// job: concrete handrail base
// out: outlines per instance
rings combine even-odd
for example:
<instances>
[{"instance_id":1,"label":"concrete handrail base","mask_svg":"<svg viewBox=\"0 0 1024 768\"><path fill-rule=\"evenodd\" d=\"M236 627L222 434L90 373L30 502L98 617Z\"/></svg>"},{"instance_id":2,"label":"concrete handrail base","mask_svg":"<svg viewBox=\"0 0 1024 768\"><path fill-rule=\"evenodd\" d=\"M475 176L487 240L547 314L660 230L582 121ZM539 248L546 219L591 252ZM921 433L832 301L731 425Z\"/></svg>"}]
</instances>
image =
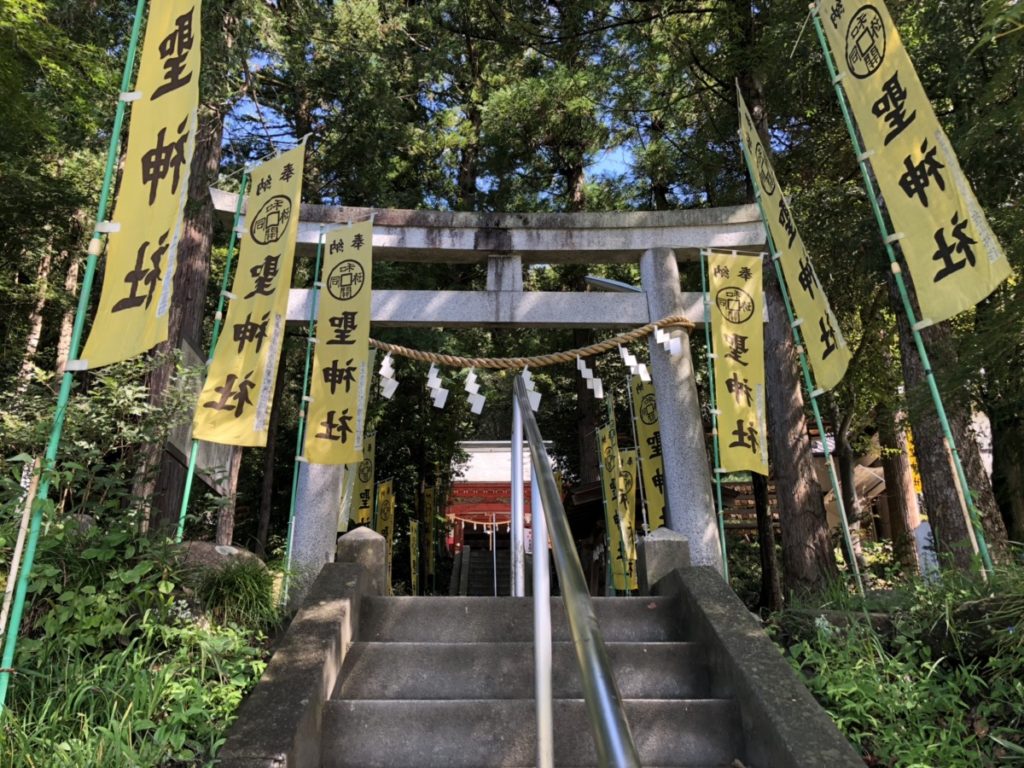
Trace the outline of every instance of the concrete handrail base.
<instances>
[{"instance_id":1,"label":"concrete handrail base","mask_svg":"<svg viewBox=\"0 0 1024 768\"><path fill-rule=\"evenodd\" d=\"M671 570L652 585L652 594L675 597L679 601L681 615L687 618L687 639L704 644L708 657L712 695L735 699L739 706L749 765L763 768L863 768L863 761L801 681L755 618L735 595L716 570L710 567L689 567Z\"/></svg>"},{"instance_id":2,"label":"concrete handrail base","mask_svg":"<svg viewBox=\"0 0 1024 768\"><path fill-rule=\"evenodd\" d=\"M360 601L363 595L382 595L385 582L383 537L365 528L341 537L338 548L339 562L326 564L314 582L259 682L240 707L238 717L229 730L226 741L218 756L217 764L222 768L313 768L321 763L321 735L323 710L336 685L348 648L357 636Z\"/></svg>"}]
</instances>

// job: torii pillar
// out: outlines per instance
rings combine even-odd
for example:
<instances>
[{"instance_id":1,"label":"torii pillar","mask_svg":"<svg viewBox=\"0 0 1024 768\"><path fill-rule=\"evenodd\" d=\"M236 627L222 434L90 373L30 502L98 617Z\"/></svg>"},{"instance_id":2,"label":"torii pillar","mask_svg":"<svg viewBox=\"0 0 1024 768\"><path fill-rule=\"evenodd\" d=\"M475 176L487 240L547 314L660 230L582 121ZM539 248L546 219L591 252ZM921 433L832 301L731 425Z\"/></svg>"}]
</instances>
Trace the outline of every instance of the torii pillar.
<instances>
[{"instance_id":1,"label":"torii pillar","mask_svg":"<svg viewBox=\"0 0 1024 768\"><path fill-rule=\"evenodd\" d=\"M660 422L665 476L667 527L688 537L692 564L713 566L721 573L723 569L711 484L711 479L688 333L679 329L672 332L682 342L682 354L673 359L651 336L649 343L652 376ZM640 259L641 285L646 294L651 320L684 313L685 305L681 294L678 266L674 252L668 248L654 248L644 252Z\"/></svg>"}]
</instances>

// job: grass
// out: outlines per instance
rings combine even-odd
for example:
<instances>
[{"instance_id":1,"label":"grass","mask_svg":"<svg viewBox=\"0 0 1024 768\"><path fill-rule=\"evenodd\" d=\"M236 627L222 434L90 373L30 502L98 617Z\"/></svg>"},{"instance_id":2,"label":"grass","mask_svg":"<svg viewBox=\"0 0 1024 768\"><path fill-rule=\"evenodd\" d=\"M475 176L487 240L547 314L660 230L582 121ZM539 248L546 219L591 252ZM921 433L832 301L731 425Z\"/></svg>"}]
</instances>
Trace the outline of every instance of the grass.
<instances>
[{"instance_id":1,"label":"grass","mask_svg":"<svg viewBox=\"0 0 1024 768\"><path fill-rule=\"evenodd\" d=\"M866 765L911 768L958 766L1024 766L1024 568L1017 565L1001 569L989 583L951 572L930 583L890 573L870 581L874 586L863 603L845 588L837 588L819 602L795 606L773 617L771 628L793 666L842 731L861 749ZM885 621L868 623L862 608Z\"/></svg>"}]
</instances>

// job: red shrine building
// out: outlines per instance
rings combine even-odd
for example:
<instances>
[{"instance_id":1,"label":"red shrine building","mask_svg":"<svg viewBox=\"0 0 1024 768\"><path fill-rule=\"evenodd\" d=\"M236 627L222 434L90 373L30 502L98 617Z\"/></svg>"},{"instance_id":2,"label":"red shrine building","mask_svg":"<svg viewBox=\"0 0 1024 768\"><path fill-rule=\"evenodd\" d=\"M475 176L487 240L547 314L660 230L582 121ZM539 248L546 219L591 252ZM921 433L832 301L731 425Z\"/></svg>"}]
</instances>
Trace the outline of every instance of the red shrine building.
<instances>
[{"instance_id":1,"label":"red shrine building","mask_svg":"<svg viewBox=\"0 0 1024 768\"><path fill-rule=\"evenodd\" d=\"M475 547L505 549L509 547L511 521L511 450L509 441L467 441L459 444L468 455L468 460L461 473L453 482L447 501L445 512L448 524L448 549L453 554L460 552L465 543ZM524 504L527 544L532 537L531 482L530 450L524 445L523 475L524 483Z\"/></svg>"}]
</instances>

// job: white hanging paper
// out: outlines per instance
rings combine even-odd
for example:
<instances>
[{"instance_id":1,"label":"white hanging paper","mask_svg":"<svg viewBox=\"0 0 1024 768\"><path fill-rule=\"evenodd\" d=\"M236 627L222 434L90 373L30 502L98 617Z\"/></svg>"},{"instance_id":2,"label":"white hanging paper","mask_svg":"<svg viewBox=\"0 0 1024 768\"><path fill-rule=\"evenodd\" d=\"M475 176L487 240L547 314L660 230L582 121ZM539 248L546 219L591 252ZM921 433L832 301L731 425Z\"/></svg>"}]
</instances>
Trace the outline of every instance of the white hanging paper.
<instances>
[{"instance_id":1,"label":"white hanging paper","mask_svg":"<svg viewBox=\"0 0 1024 768\"><path fill-rule=\"evenodd\" d=\"M445 405L449 391L448 389L440 388L433 392L433 404L435 408L443 409Z\"/></svg>"},{"instance_id":2,"label":"white hanging paper","mask_svg":"<svg viewBox=\"0 0 1024 768\"><path fill-rule=\"evenodd\" d=\"M530 405L532 411L536 412L538 410L541 399L541 394L532 389L527 392Z\"/></svg>"},{"instance_id":3,"label":"white hanging paper","mask_svg":"<svg viewBox=\"0 0 1024 768\"><path fill-rule=\"evenodd\" d=\"M381 383L381 388L380 392L382 397L390 400L393 396L398 386L398 380L387 378L382 378Z\"/></svg>"}]
</instances>

